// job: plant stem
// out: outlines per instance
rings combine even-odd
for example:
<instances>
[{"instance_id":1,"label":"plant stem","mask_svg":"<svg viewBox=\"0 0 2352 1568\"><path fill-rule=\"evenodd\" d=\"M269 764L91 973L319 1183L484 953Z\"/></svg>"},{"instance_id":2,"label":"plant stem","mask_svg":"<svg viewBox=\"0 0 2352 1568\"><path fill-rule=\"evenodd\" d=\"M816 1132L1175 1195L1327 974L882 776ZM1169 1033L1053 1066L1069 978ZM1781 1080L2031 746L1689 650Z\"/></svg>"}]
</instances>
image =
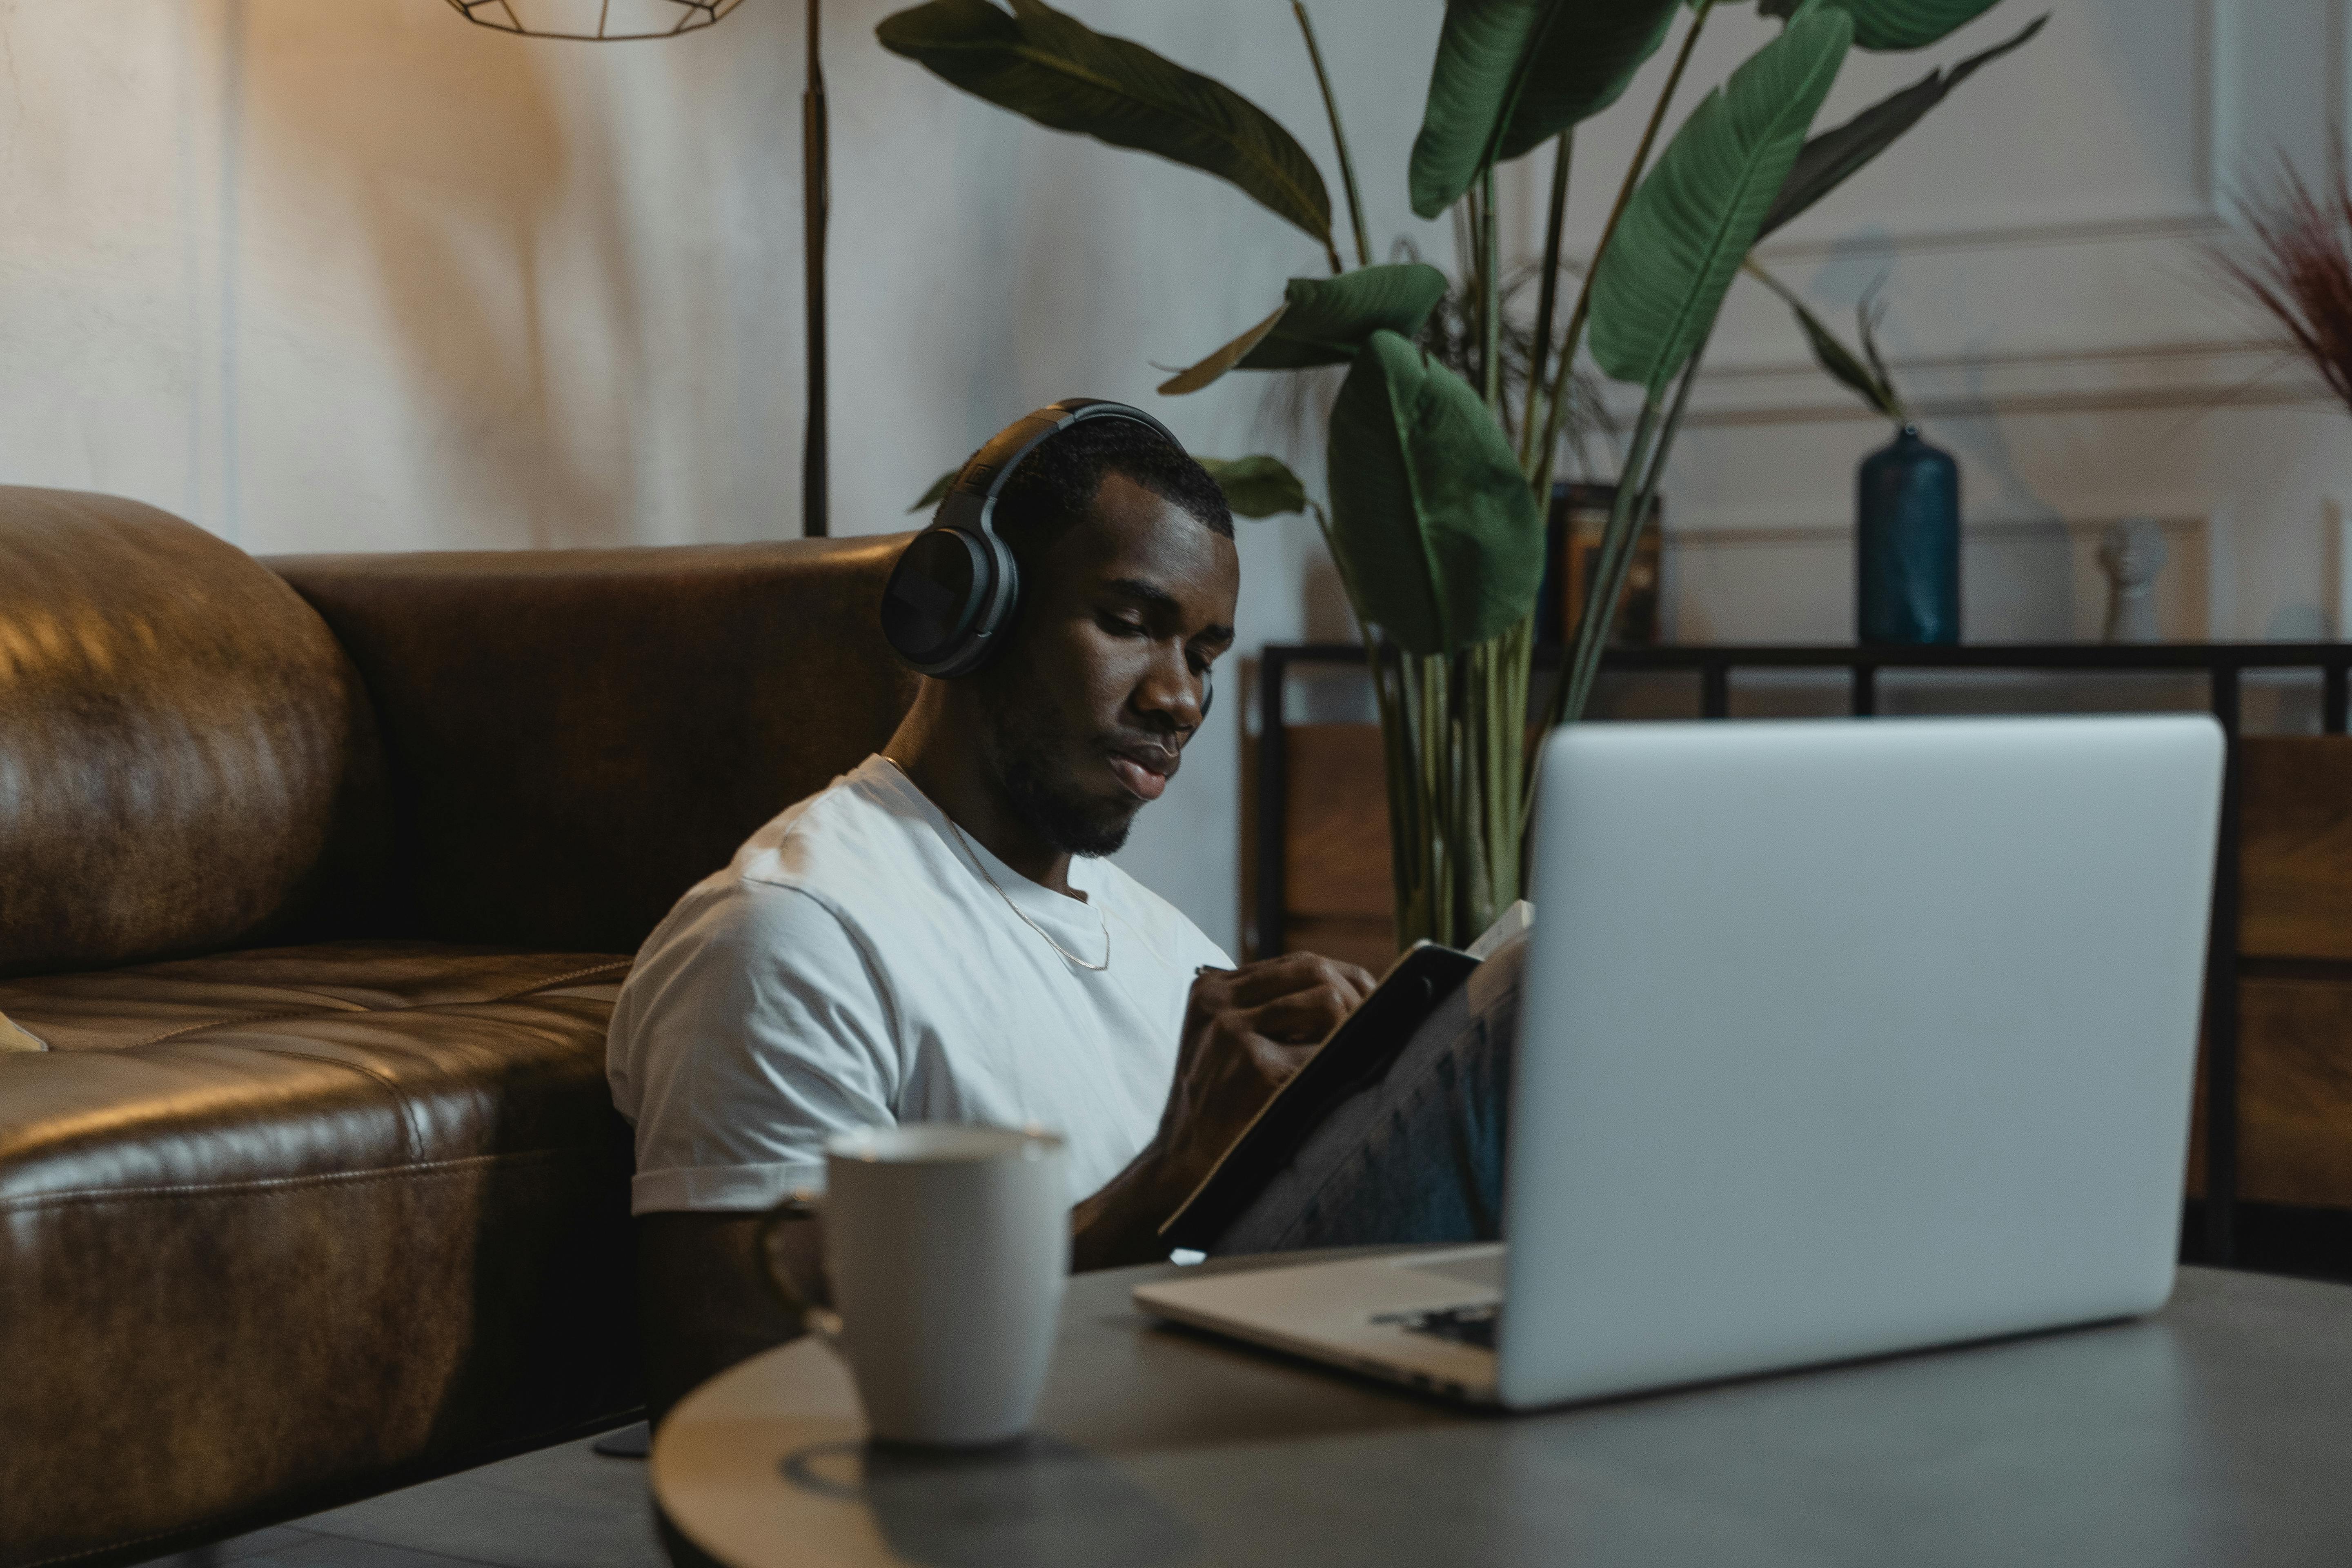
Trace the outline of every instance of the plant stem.
<instances>
[{"instance_id":1,"label":"plant stem","mask_svg":"<svg viewBox=\"0 0 2352 1568\"><path fill-rule=\"evenodd\" d=\"M1622 520L1614 518L1591 586L1587 615L1595 616L1596 636L1580 639L1578 681L1566 694L1563 716L1568 722L1581 720L1595 683L1628 575L1642 536L1654 518L1660 485L1696 377L1686 374L1675 393L1632 504Z\"/></svg>"},{"instance_id":2,"label":"plant stem","mask_svg":"<svg viewBox=\"0 0 2352 1568\"><path fill-rule=\"evenodd\" d=\"M1759 264L1752 252L1742 259L1741 269L1777 295L1785 302L1794 306L1801 302L1797 295Z\"/></svg>"},{"instance_id":3,"label":"plant stem","mask_svg":"<svg viewBox=\"0 0 2352 1568\"><path fill-rule=\"evenodd\" d=\"M1534 488L1539 503L1547 500L1569 382L1590 309L1592 285L1602 259L1642 176L1673 98L1693 54L1698 37L1716 0L1697 0L1693 19L1621 186L1601 237L1585 269L1563 341L1557 372L1550 394L1542 444L1538 452Z\"/></svg>"},{"instance_id":4,"label":"plant stem","mask_svg":"<svg viewBox=\"0 0 2352 1568\"><path fill-rule=\"evenodd\" d=\"M1523 816L1531 812L1544 741L1551 730L1566 721L1580 673L1588 659L1588 644L1605 647L1608 619L1613 618L1613 604L1603 609L1598 591L1615 537L1638 500L1635 481L1648 465L1656 440L1661 414L1655 398L1646 399L1637 419L1593 578L1587 584L1584 603L1579 609L1574 640L1541 717L1528 739L1523 766L1526 783L1521 803ZM1578 547L1572 534L1565 543L1570 551Z\"/></svg>"},{"instance_id":5,"label":"plant stem","mask_svg":"<svg viewBox=\"0 0 2352 1568\"><path fill-rule=\"evenodd\" d=\"M1294 12L1298 22L1327 110L1340 171L1344 195L1348 206L1359 266L1370 266L1369 246L1349 143L1344 132L1335 97L1304 0L1292 0Z\"/></svg>"},{"instance_id":6,"label":"plant stem","mask_svg":"<svg viewBox=\"0 0 2352 1568\"><path fill-rule=\"evenodd\" d=\"M1559 258L1572 154L1573 127L1561 132L1556 142L1554 167L1549 197L1538 311L1523 411L1520 460L1523 473L1532 470L1532 456L1557 301Z\"/></svg>"},{"instance_id":7,"label":"plant stem","mask_svg":"<svg viewBox=\"0 0 2352 1568\"><path fill-rule=\"evenodd\" d=\"M1483 695L1487 712L1483 763L1486 773L1486 858L1491 875L1489 907L1477 913L1472 933L1483 930L1521 893L1521 840L1526 815L1522 809L1524 731L1534 620L1529 616L1489 643Z\"/></svg>"},{"instance_id":8,"label":"plant stem","mask_svg":"<svg viewBox=\"0 0 2352 1568\"><path fill-rule=\"evenodd\" d=\"M1654 520L1658 488L1679 431L1706 346L1704 340L1688 362L1662 424L1655 398L1646 400L1580 619L1573 651L1539 725L1530 739L1522 805L1522 828L1533 809L1545 736L1559 724L1580 721L1591 697L1641 533Z\"/></svg>"},{"instance_id":9,"label":"plant stem","mask_svg":"<svg viewBox=\"0 0 2352 1568\"><path fill-rule=\"evenodd\" d=\"M1490 163L1481 174L1479 183L1480 268L1478 284L1482 298L1481 313L1484 396L1490 414L1502 424L1501 341L1502 312L1499 298L1498 245L1494 168Z\"/></svg>"}]
</instances>

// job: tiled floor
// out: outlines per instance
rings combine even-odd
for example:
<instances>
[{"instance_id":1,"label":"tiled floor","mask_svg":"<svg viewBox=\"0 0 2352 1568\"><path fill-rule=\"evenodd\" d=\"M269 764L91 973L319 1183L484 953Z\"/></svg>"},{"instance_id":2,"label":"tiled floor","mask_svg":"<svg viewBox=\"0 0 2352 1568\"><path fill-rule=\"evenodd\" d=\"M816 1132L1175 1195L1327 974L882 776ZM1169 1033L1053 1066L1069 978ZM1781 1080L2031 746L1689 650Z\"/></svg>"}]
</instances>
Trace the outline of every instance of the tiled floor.
<instances>
[{"instance_id":1,"label":"tiled floor","mask_svg":"<svg viewBox=\"0 0 2352 1568\"><path fill-rule=\"evenodd\" d=\"M524 1455L204 1548L152 1561L152 1568L450 1568L458 1563L506 1568L667 1568L651 1523L644 1462L596 1457L585 1440Z\"/></svg>"}]
</instances>

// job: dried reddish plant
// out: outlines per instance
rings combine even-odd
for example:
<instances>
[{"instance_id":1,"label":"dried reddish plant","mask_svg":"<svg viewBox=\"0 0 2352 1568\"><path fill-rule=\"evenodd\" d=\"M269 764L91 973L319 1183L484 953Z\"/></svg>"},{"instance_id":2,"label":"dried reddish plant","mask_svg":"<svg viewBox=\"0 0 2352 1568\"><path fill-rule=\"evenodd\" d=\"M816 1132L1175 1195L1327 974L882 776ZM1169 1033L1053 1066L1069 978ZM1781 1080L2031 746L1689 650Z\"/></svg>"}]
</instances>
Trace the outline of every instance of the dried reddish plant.
<instances>
[{"instance_id":1,"label":"dried reddish plant","mask_svg":"<svg viewBox=\"0 0 2352 1568\"><path fill-rule=\"evenodd\" d=\"M2347 406L2352 409L2352 179L2341 156L2333 160L2327 188L2316 194L2284 157L2273 184L2242 202L2250 240L2239 247L2215 247L2210 253L2215 268L2238 293L2279 321L2294 346Z\"/></svg>"}]
</instances>

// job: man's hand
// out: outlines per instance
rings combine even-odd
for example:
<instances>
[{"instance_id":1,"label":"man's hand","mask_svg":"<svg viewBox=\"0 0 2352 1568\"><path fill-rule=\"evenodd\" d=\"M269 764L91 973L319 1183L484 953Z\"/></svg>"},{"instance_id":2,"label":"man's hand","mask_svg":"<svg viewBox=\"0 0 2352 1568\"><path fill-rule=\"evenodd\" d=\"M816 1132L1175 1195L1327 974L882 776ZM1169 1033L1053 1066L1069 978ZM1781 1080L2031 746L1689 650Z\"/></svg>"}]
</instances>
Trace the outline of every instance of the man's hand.
<instances>
[{"instance_id":1,"label":"man's hand","mask_svg":"<svg viewBox=\"0 0 2352 1568\"><path fill-rule=\"evenodd\" d=\"M1079 1205L1074 1215L1074 1268L1084 1270L1160 1258L1156 1227L1193 1189L1279 1086L1297 1071L1315 1046L1369 994L1377 984L1367 970L1317 955L1297 952L1249 964L1232 971L1204 970L1192 989L1171 1091L1156 1138L1118 1178Z\"/></svg>"},{"instance_id":2,"label":"man's hand","mask_svg":"<svg viewBox=\"0 0 2352 1568\"><path fill-rule=\"evenodd\" d=\"M1203 971L1192 989L1172 1089L1151 1150L1190 1190L1209 1171L1271 1096L1302 1065L1316 1046L1370 993L1376 982L1363 968L1312 954L1286 954L1230 971Z\"/></svg>"}]
</instances>

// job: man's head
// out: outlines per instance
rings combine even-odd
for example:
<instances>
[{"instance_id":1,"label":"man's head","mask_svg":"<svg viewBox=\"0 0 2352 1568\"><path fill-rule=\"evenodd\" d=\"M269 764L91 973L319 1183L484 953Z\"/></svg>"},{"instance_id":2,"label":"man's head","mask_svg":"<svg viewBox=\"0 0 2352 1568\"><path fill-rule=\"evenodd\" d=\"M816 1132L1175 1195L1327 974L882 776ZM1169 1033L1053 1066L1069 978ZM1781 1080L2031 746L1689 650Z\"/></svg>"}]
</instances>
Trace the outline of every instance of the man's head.
<instances>
[{"instance_id":1,"label":"man's head","mask_svg":"<svg viewBox=\"0 0 2352 1568\"><path fill-rule=\"evenodd\" d=\"M997 501L992 523L1020 567L1021 600L1003 653L985 669L959 682L976 702L986 766L1022 823L1056 850L1077 855L1107 855L1123 844L1137 811L1163 790L1201 718L1210 662L1230 647L1239 572L1230 512L1215 482L1198 463L1156 431L1125 418L1101 417L1080 422L1049 437L1024 458Z\"/></svg>"}]
</instances>

